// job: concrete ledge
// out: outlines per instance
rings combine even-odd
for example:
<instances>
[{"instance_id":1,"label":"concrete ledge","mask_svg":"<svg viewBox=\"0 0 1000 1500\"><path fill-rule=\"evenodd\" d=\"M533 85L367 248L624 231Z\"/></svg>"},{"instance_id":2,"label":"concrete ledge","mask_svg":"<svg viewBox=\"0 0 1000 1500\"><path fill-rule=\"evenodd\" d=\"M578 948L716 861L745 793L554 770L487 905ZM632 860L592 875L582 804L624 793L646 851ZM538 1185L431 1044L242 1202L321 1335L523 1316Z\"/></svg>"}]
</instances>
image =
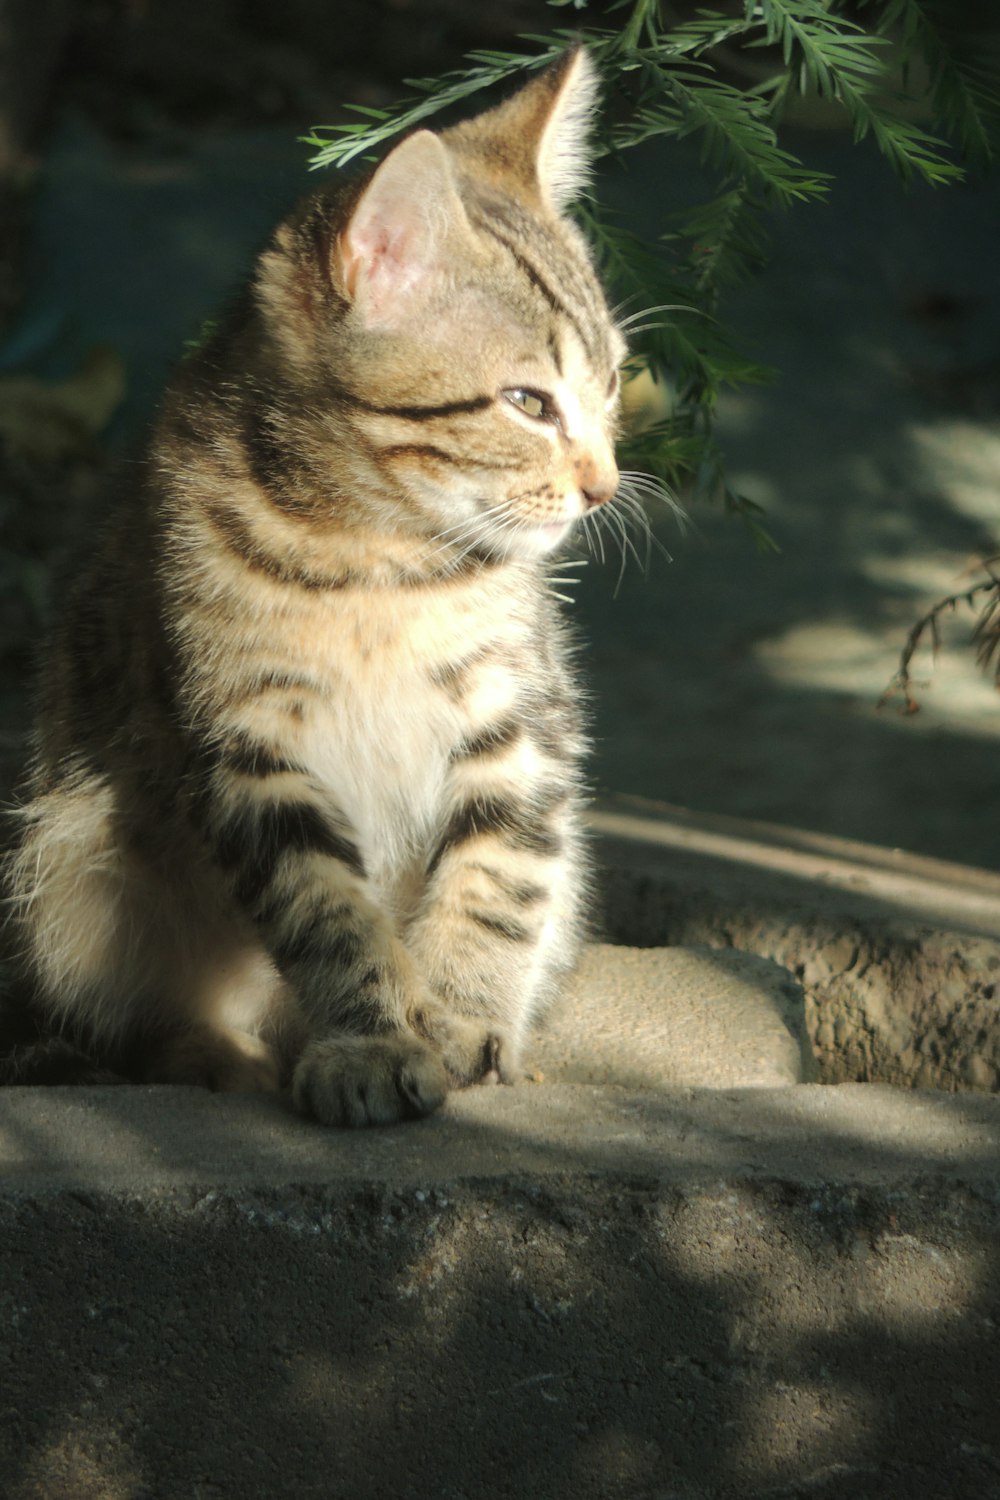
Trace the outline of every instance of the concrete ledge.
<instances>
[{"instance_id":1,"label":"concrete ledge","mask_svg":"<svg viewBox=\"0 0 1000 1500\"><path fill-rule=\"evenodd\" d=\"M945 1090L1000 1091L1000 1013L996 988L1000 974L1000 874L797 830L709 815L632 798L621 798L592 816L600 862L605 936L612 942L654 947L676 945L743 950L774 961L801 982L805 993L806 1024L823 1082L872 1081Z\"/></svg>"},{"instance_id":2,"label":"concrete ledge","mask_svg":"<svg viewBox=\"0 0 1000 1500\"><path fill-rule=\"evenodd\" d=\"M674 1183L769 1176L804 1186L877 1184L895 1191L933 1179L1000 1197L1000 1097L946 1095L868 1085L729 1090L689 1089L642 1091L607 1086L528 1084L513 1088L484 1088L452 1093L440 1113L421 1122L364 1131L330 1131L301 1118L282 1095L215 1095L199 1089L170 1087L10 1088L0 1091L0 1201L71 1194L154 1195L178 1189L273 1188L338 1181L403 1187L532 1175L645 1177Z\"/></svg>"},{"instance_id":3,"label":"concrete ledge","mask_svg":"<svg viewBox=\"0 0 1000 1500\"><path fill-rule=\"evenodd\" d=\"M773 1087L817 1080L818 1071L808 1035L802 987L785 969L752 953L710 948L636 948L594 944L587 948L559 1003L526 1050L526 1060L549 1081L600 1083L642 1088L666 1088L684 1085L716 1087Z\"/></svg>"},{"instance_id":4,"label":"concrete ledge","mask_svg":"<svg viewBox=\"0 0 1000 1500\"><path fill-rule=\"evenodd\" d=\"M530 1059L546 1081L454 1095L432 1120L377 1132L327 1132L295 1116L285 1099L169 1089L2 1090L0 1100L0 1491L4 1500L329 1500L492 1500L760 1500L1000 1497L1000 1097L858 1085L810 1087L806 1022L826 1069L976 1086L1000 1061L993 982L1000 950L975 872L954 882L963 930L927 926L937 896L870 886L862 858L750 840L760 859L740 864L732 850L672 847L664 810L603 846L619 856L608 885L612 931L635 942L701 944L672 950L593 948ZM739 1087L678 1087L694 1079Z\"/></svg>"},{"instance_id":5,"label":"concrete ledge","mask_svg":"<svg viewBox=\"0 0 1000 1500\"><path fill-rule=\"evenodd\" d=\"M167 1089L9 1090L0 1095L0 1462L5 1500L173 1500L177 1497L356 1497L457 1500L530 1495L553 1500L628 1500L1000 1495L1000 1456L995 1401L1000 1378L1000 1100L863 1087L641 1092L584 1086L529 1086L453 1095L442 1114L421 1124L356 1134L325 1132L294 1117L282 1100Z\"/></svg>"},{"instance_id":6,"label":"concrete ledge","mask_svg":"<svg viewBox=\"0 0 1000 1500\"><path fill-rule=\"evenodd\" d=\"M754 892L766 900L783 900L797 910L803 906L861 920L882 919L1000 938L1000 873L925 856L764 821L694 811L666 803L622 794L607 800L590 814L589 824L610 864L639 871L674 866L702 878L710 871L718 888L730 893Z\"/></svg>"}]
</instances>

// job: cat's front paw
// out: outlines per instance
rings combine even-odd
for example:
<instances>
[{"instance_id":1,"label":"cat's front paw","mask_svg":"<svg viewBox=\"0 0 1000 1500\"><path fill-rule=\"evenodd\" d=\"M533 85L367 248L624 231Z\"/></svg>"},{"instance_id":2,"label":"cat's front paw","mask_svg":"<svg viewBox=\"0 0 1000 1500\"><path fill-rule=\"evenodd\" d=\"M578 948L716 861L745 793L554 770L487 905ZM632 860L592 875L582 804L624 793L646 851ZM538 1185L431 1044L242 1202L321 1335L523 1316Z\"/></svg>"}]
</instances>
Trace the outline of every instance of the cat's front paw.
<instances>
[{"instance_id":1,"label":"cat's front paw","mask_svg":"<svg viewBox=\"0 0 1000 1500\"><path fill-rule=\"evenodd\" d=\"M517 1062L516 1050L503 1028L488 1020L453 1013L435 1003L420 1006L413 1014L412 1022L416 1030L428 1039L440 1053L451 1084L460 1088L475 1084L515 1083Z\"/></svg>"},{"instance_id":2,"label":"cat's front paw","mask_svg":"<svg viewBox=\"0 0 1000 1500\"><path fill-rule=\"evenodd\" d=\"M294 1100L299 1109L325 1124L357 1127L392 1123L429 1114L441 1106L449 1086L442 1059L432 1047L412 1034L394 1033L388 1035L360 1038L339 1036L309 1042L296 1068L292 1087Z\"/></svg>"}]
</instances>

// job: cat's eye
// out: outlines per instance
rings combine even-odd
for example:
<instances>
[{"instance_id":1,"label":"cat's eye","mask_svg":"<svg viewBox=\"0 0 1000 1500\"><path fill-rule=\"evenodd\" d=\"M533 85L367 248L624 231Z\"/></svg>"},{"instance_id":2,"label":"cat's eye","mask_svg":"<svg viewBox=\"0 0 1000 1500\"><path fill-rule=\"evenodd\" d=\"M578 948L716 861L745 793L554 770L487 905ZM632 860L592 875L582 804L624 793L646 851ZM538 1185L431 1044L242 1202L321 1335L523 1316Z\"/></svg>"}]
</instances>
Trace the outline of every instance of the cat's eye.
<instances>
[{"instance_id":1,"label":"cat's eye","mask_svg":"<svg viewBox=\"0 0 1000 1500\"><path fill-rule=\"evenodd\" d=\"M515 388L502 391L504 398L531 418L559 425L559 414L551 398L536 390L525 388Z\"/></svg>"}]
</instances>

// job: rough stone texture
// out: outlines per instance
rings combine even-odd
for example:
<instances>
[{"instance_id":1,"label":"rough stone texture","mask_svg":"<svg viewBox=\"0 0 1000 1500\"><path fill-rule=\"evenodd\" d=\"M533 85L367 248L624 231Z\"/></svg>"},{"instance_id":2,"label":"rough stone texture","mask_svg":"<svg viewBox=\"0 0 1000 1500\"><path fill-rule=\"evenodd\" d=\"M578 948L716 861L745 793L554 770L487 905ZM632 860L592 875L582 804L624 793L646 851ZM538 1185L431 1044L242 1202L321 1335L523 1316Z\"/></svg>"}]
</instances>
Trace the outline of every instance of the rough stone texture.
<instances>
[{"instance_id":1,"label":"rough stone texture","mask_svg":"<svg viewBox=\"0 0 1000 1500\"><path fill-rule=\"evenodd\" d=\"M161 1089L6 1091L0 1096L0 1321L0 1470L5 1500L143 1500L290 1496L465 1500L532 1495L545 1500L684 1500L1000 1496L998 1290L1000 1101L863 1087L644 1092L564 1085L469 1091L424 1124L356 1134L325 1132L293 1117L280 1100Z\"/></svg>"},{"instance_id":2,"label":"rough stone texture","mask_svg":"<svg viewBox=\"0 0 1000 1500\"><path fill-rule=\"evenodd\" d=\"M753 954L707 948L638 949L595 944L588 949L563 999L528 1052L528 1060L551 1081L609 1083L633 1087L658 1088L684 1084L717 1087L770 1087L814 1081L818 1074L806 1028L802 988L785 969Z\"/></svg>"},{"instance_id":3,"label":"rough stone texture","mask_svg":"<svg viewBox=\"0 0 1000 1500\"><path fill-rule=\"evenodd\" d=\"M605 935L615 942L644 945L677 944L744 950L770 958L803 983L808 1028L823 1082L872 1081L949 1090L1000 1090L1000 1011L996 991L1000 970L1000 878L987 872L846 841L635 802L629 815L598 817Z\"/></svg>"}]
</instances>

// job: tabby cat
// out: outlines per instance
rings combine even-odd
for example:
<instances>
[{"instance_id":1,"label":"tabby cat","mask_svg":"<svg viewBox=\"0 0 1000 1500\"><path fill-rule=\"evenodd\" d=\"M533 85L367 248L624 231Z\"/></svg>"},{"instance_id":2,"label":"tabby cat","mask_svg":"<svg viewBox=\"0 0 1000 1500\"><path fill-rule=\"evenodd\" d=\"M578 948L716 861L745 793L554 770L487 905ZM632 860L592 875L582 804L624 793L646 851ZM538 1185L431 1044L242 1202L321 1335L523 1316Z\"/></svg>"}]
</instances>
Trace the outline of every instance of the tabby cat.
<instances>
[{"instance_id":1,"label":"tabby cat","mask_svg":"<svg viewBox=\"0 0 1000 1500\"><path fill-rule=\"evenodd\" d=\"M298 1107L326 1124L367 1125L428 1114L453 1086L515 1079L523 1040L578 954L585 869L580 827L582 733L570 645L546 576L554 552L583 514L613 499L619 480L612 449L622 345L580 234L562 210L580 188L595 79L587 55L575 49L495 109L440 133L411 133L364 182L311 196L277 231L241 299L169 387L141 472L132 476L87 568L76 575L43 675L34 759L6 873L10 931L30 1003L49 1034L82 1040L95 1060L135 1078L250 1090L290 1083Z\"/></svg>"}]
</instances>

